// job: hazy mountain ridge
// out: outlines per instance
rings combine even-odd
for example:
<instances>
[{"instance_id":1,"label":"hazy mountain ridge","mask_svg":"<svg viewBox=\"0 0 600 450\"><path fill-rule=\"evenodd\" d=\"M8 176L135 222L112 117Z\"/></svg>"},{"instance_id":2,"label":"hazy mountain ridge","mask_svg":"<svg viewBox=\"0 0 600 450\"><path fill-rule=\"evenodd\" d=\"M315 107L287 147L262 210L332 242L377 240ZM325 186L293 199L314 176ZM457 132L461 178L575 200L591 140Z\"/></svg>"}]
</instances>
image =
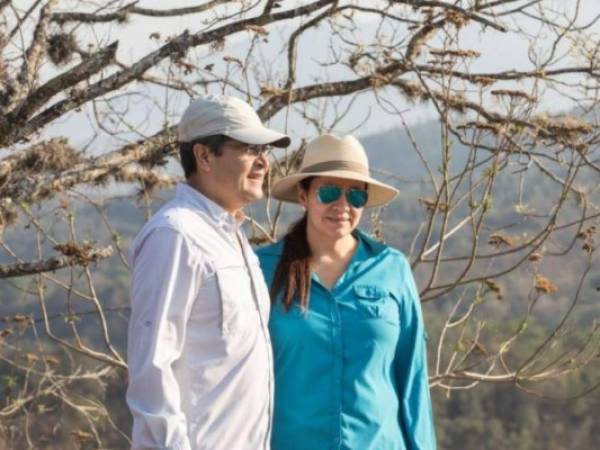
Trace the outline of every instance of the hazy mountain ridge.
<instances>
[{"instance_id":1,"label":"hazy mountain ridge","mask_svg":"<svg viewBox=\"0 0 600 450\"><path fill-rule=\"evenodd\" d=\"M600 420L592 412L598 409L599 395L591 395L570 403L527 397L513 387L492 384L465 391L454 392L449 398L441 388L432 390L438 436L439 448L460 450L480 448L489 450L574 449L596 448L600 434ZM432 196L422 163L412 150L404 131L395 129L360 139L367 149L375 176L396 185L401 194L381 215L384 236L387 242L410 254L412 240L427 212L420 199ZM96 246L115 245L112 233L116 233L126 255L133 238L145 221L145 211L141 204L134 207L131 198L111 201L103 208L114 230L106 228L93 208L85 206L75 210L76 233L79 239L87 239ZM111 259L94 264L92 268L98 296L106 309L110 334L114 345L124 354L127 328L129 273L116 254ZM566 269L560 259L547 256L540 267L544 274L552 277L560 288L558 294L541 299L537 305L541 318L532 324L518 346L517 352L524 354L534 348L547 331L563 314L575 290L576 280L569 275L578 271L573 267ZM504 290L504 300L489 299L475 319L489 321L488 329L506 331L520 326L515 316L523 313L527 303L527 289L531 286L533 274L527 265L509 276L497 280ZM521 240L523 232L534 233L539 226L534 220L525 220L515 207L516 186L508 172L498 179L499 189L493 200L489 228L483 231L480 247L482 253L495 250L486 243L489 235L503 225L517 223L506 232ZM36 299L23 290L33 290L34 276L4 281L0 286L3 301L0 305L0 316L29 313L39 318L39 306ZM575 332L571 339L581 339L586 328L579 326L589 324L598 317L597 294L593 287L600 284L600 273L595 266L570 329ZM424 305L429 341L430 361L434 357L436 341L448 311L459 294L458 289L440 299ZM102 397L124 430L129 430L130 417L125 404L126 373L118 372L102 393L94 393ZM67 292L46 282L46 297L53 330L58 336L71 337L70 326L64 315ZM523 204L546 205L553 201L557 186L538 173L529 180ZM439 139L431 131L437 124L433 123L412 128L434 171L439 165ZM5 237L24 259L36 260L36 242L31 241L31 230L19 226L5 231ZM545 393L563 396L580 392L595 381L585 373L544 387ZM76 323L92 347L103 348L103 339L96 318L90 314L81 316ZM470 240L456 235L447 241L446 254L455 256L466 255L470 247ZM48 204L47 223L55 222L56 229L65 228L65 220L60 209ZM280 233L286 229L285 224L300 213L298 208L285 206ZM171 189L157 194L152 206L153 212L174 193ZM460 265L443 265L439 279L450 279ZM264 201L248 209L258 220L265 220ZM73 302L74 313L94 310L88 301ZM468 150L460 145L453 145L455 167ZM428 280L428 273L421 264L415 271L421 287ZM122 436L114 435L108 448L126 448ZM468 209L466 203L452 215L452 221L460 220ZM579 267L581 250L575 246L571 265ZM556 246L565 246L571 237L568 233L556 240ZM370 211L366 211L362 228L371 229ZM44 246L46 258L55 253L47 242ZM9 368L1 373L7 381L12 376ZM63 269L52 276L67 276L69 269ZM76 286L85 287L85 280L75 279ZM69 233L61 231L61 236L68 241ZM88 359L78 358L85 364L91 363ZM383 172L394 174L386 179ZM496 339L493 331L487 338ZM40 322L38 332L43 333Z\"/></svg>"},{"instance_id":2,"label":"hazy mountain ridge","mask_svg":"<svg viewBox=\"0 0 600 450\"><path fill-rule=\"evenodd\" d=\"M391 129L385 132L362 137L361 140L368 152L374 176L398 187L400 194L396 200L386 207L381 215L384 236L387 242L409 254L413 239L423 221L427 219L428 213L422 202L422 198L432 198L431 186L426 182L426 172L420 159L411 148L410 141L404 130ZM114 230L110 231L102 224L97 213L90 206L82 206L75 214L78 239L88 239L96 246L114 245L112 233L118 234L125 254L131 241L144 222L146 211L140 206L132 207L132 198L111 201L104 207L106 215ZM494 250L486 244L488 236L507 223L512 225L507 232L517 240L524 239L523 233L534 233L539 228L539 224L519 213L515 201L519 196L513 173L505 171L499 175L490 213L488 229L484 230L481 237L480 252L485 253ZM115 255L108 261L99 262L94 272L98 282L97 288L101 299L109 306L127 305L127 271ZM525 194L521 199L524 206L531 205L548 206L559 192L556 184L540 174L532 171L525 185ZM434 170L441 165L439 133L432 133L440 127L435 121L411 128L411 131L423 151L423 155ZM24 260L36 260L36 243L30 241L31 230L18 226L5 231L5 237ZM469 254L471 243L463 237L458 236L449 238L446 244L446 254L450 256L464 256ZM452 150L454 167L458 170L466 161L468 149L453 140ZM544 270L559 277L561 286L567 287L570 283L560 265L554 267L549 257L544 263ZM64 227L64 241L70 239L59 207L46 217L47 222L55 221L57 228ZM285 206L279 234L285 231L287 222L300 213L296 206ZM266 221L265 205L263 200L248 210L259 221ZM468 203L464 202L450 217L450 226L465 217L468 211ZM159 192L152 205L152 211L156 211L162 203L173 195L173 190ZM19 310L20 306L10 301L4 301L0 307L0 315L9 315ZM528 279L509 283L509 287L521 287L530 282L531 274L514 273L514 276ZM363 220L363 228L371 229L370 215L372 211L366 210ZM0 289L5 298L9 298L16 293L4 284ZM564 237L555 244L565 246L573 236L566 232ZM53 254L51 243L45 242L46 255ZM596 267L591 278L600 282L600 275ZM591 175L583 177L584 182L595 182ZM422 269L417 268L417 279L423 279ZM1 254L0 262L10 261L6 254ZM442 272L439 277L443 280L448 274ZM386 178L382 172L394 174ZM26 280L18 280L17 284L25 284ZM114 279L121 280L114 284Z\"/></svg>"}]
</instances>

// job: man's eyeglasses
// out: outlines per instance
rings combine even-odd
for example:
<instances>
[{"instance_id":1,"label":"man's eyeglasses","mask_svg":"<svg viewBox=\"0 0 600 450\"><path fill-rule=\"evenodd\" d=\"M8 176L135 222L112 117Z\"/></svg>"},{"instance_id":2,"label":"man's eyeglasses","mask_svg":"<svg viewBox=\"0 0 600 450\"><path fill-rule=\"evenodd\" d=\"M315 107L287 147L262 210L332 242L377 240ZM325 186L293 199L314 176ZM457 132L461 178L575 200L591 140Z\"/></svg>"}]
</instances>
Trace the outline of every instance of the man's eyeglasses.
<instances>
[{"instance_id":1,"label":"man's eyeglasses","mask_svg":"<svg viewBox=\"0 0 600 450\"><path fill-rule=\"evenodd\" d=\"M345 192L345 197L349 205L355 208L360 208L364 207L368 200L368 193L366 189L355 188L351 188L344 190L339 186L333 185L321 185L317 191L317 197L320 203L325 204L329 204L338 200L341 196L343 192Z\"/></svg>"},{"instance_id":2,"label":"man's eyeglasses","mask_svg":"<svg viewBox=\"0 0 600 450\"><path fill-rule=\"evenodd\" d=\"M247 144L232 140L227 143L230 147L234 149L242 152L247 155L254 157L257 157L261 155L266 155L271 151L271 146L265 145Z\"/></svg>"},{"instance_id":3,"label":"man's eyeglasses","mask_svg":"<svg viewBox=\"0 0 600 450\"><path fill-rule=\"evenodd\" d=\"M245 149L244 150L245 154L255 157L262 155L266 155L271 151L271 147L267 145L247 145Z\"/></svg>"}]
</instances>

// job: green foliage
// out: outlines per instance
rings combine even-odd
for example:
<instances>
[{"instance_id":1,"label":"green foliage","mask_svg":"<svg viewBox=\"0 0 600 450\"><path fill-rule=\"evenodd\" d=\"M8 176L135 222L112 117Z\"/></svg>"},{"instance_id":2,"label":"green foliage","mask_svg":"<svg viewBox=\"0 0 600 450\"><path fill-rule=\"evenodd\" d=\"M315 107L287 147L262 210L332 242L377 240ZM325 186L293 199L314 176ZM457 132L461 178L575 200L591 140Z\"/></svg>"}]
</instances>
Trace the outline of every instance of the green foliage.
<instances>
[{"instance_id":1,"label":"green foliage","mask_svg":"<svg viewBox=\"0 0 600 450\"><path fill-rule=\"evenodd\" d=\"M600 360L594 366L586 371L574 373L558 379L539 384L527 384L522 391L512 384L482 383L470 389L449 391L435 387L432 392L439 450L587 450L600 448L600 391L596 390L588 392L589 388L600 382ZM513 358L516 362L533 351L547 332L542 325L530 325L515 350L516 354ZM519 326L515 323L489 323L498 335L509 328ZM428 332L432 336L438 336L439 320L433 320ZM584 339L583 332L578 332L571 339ZM557 350L568 348L570 342L562 342ZM431 358L433 347L430 340L429 354Z\"/></svg>"},{"instance_id":2,"label":"green foliage","mask_svg":"<svg viewBox=\"0 0 600 450\"><path fill-rule=\"evenodd\" d=\"M482 385L470 390L453 392L448 399L443 391L437 390L432 391L438 437L438 448L445 450L585 450L600 448L600 420L597 413L600 409L600 395L597 393L574 400L553 400L534 397L519 391L509 385ZM574 385L581 383L581 377L573 377L570 383Z\"/></svg>"}]
</instances>

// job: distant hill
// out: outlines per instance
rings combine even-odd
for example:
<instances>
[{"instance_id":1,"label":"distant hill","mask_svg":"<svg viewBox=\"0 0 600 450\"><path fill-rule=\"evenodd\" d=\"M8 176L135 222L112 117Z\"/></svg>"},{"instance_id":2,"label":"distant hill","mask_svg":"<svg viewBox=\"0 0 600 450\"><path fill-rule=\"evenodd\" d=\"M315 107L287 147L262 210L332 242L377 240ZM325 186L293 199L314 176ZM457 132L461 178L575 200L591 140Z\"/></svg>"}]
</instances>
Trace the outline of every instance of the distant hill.
<instances>
[{"instance_id":1,"label":"distant hill","mask_svg":"<svg viewBox=\"0 0 600 450\"><path fill-rule=\"evenodd\" d=\"M387 242L409 254L413 239L428 214L420 199L433 197L424 166L415 152L405 131L400 129L391 129L385 132L359 137L367 150L374 176L398 187L401 195L381 213L384 236ZM505 226L510 226L506 233L518 239L523 239L523 233L535 234L544 218L534 218L536 211L532 211L532 217L524 216L517 208L519 180L517 171L520 167L516 162L514 167L508 167L498 174L487 225L481 235L480 252L484 253L493 250L486 242L490 234ZM112 200L105 205L106 215L115 230L109 232L92 207L83 206L75 212L78 239L88 239L100 246L111 244L113 232L118 234L126 252L131 241L144 222L146 211L131 198ZM95 271L98 293L105 305L127 307L127 270L115 255L111 260L99 263ZM549 208L556 199L560 189L556 183L532 168L522 181L525 188L521 201L524 207L538 207L540 211ZM564 259L547 257L543 264L543 271L560 282L564 300L541 306L548 308L548 320L552 318L569 299L575 282L570 275L581 270L580 250L576 246L570 272L564 270ZM439 123L429 122L410 128L433 173L438 177L441 160ZM29 283L26 278L0 284L0 293L5 300L0 303L0 316L22 312L23 302L30 303L32 312L37 313L37 302L13 286L21 288ZM36 242L31 240L32 230L17 226L6 231L5 236L18 254L28 261L37 258ZM524 269L499 282L507 284L508 293L524 293L531 284L532 273ZM469 255L471 239L458 235L446 241L446 255L457 256ZM452 139L452 174L464 165L469 155L469 149ZM58 210L45 215L45 223L52 223L64 240L68 240L64 219ZM61 312L65 294L64 290L52 288L48 291L49 303ZM300 213L296 206L285 206L280 234L284 232L288 223ZM248 212L260 221L266 221L264 201L250 207ZM467 201L451 216L449 229L465 216L469 206ZM153 212L165 201L172 196L172 190L158 193L151 206ZM566 233L552 240L552 244L556 249L566 246L573 234ZM439 276L440 280L449 279L460 264L444 265ZM420 283L424 283L428 276L426 266L417 266L416 275ZM363 228L371 229L371 210L364 213ZM581 177L581 183L595 183L595 173L588 173ZM600 271L595 266L589 283L600 281ZM564 213L577 218L575 202ZM52 254L51 244L45 242L46 254ZM0 263L10 260L5 254L0 254ZM446 296L449 300L458 295L459 290ZM480 187L474 191L479 197L482 191ZM589 314L582 314L583 319L589 319ZM434 303L450 305L446 301ZM504 306L505 313L511 311ZM467 183L461 190L466 191ZM515 298L515 303L523 300Z\"/></svg>"},{"instance_id":2,"label":"distant hill","mask_svg":"<svg viewBox=\"0 0 600 450\"><path fill-rule=\"evenodd\" d=\"M438 388L432 390L439 446L445 449L529 449L598 448L598 392L569 403L527 397L511 385L485 384L469 390L450 393ZM427 173L403 130L391 129L386 132L360 137L368 153L374 177L397 186L401 193L380 215L385 241L411 256L411 247L418 249L423 240L419 228L429 215L421 200L433 196ZM494 193L490 199L488 220L480 235L479 253L489 253L496 249L488 244L489 235L499 230L518 242L538 231L545 218L536 216L555 203L561 186L532 168L523 179L519 178L519 157L497 175ZM558 286L557 294L542 297L536 305L535 320L531 322L514 349L522 355L533 351L568 308L574 296L585 259L579 242L563 257L551 255L565 251L574 234L572 230L553 237L545 246L546 255L536 268ZM94 208L84 205L74 208L77 237L98 246L114 245L113 235L117 235L126 254L134 236L146 220L147 211L141 202L131 197L111 200L104 205L104 212L113 229L108 229ZM489 348L497 348L489 343L519 327L520 318L526 310L534 273L532 264L524 264L517 270L496 280L503 290L502 300L492 296L477 308L474 318L486 322L482 343ZM106 313L112 343L125 355L128 318L128 296L129 274L119 255L92 265L96 292ZM93 304L44 279L44 293L53 331L57 336L74 340L65 312L68 303L76 314L95 310ZM24 277L0 282L0 317L32 313L39 321L40 309L36 296L36 277ZM568 342L585 339L589 325L599 317L597 288L600 284L600 270L596 262L580 294L580 303L569 325ZM460 296L464 295L463 312L473 301L474 286L456 288L439 299L424 304L425 321L429 335L429 358L433 361L438 338L448 312ZM131 419L125 404L126 374L120 373L110 380L101 397L122 429L129 430ZM441 164L439 126L433 122L414 127L412 131L435 176L439 178L438 168ZM38 249L34 231L24 222L4 232L5 239L24 260L36 260ZM561 379L542 387L551 397L577 394L595 383L593 367L588 372ZM80 334L91 347L105 350L101 329L94 314L84 314L76 320ZM64 212L55 202L43 206L43 224L52 227L60 242L69 240ZM446 241L444 256L464 256L470 253L471 240L468 235L458 233ZM452 141L452 173L456 174L469 156L469 149ZM438 280L449 280L464 267L464 261L442 264ZM559 224L578 218L577 198L572 198L559 220ZM501 269L499 261L487 259L471 270L471 275ZM285 205L279 232L283 232L289 222L299 215L299 208ZM430 264L421 264L414 268L418 284L423 287L429 279ZM247 208L247 213L262 222L266 221L265 201ZM172 189L157 194L149 207L155 212L173 193ZM449 229L465 216L469 205L467 200L450 217ZM594 185L598 175L590 171L582 173L578 187ZM86 291L86 279L77 271L73 271L74 287ZM68 268L49 275L69 283L72 276ZM26 348L35 340L31 331L19 336L20 345ZM6 382L14 372L11 367L0 364L0 376ZM365 211L362 228L372 229L371 215L380 211ZM123 435L110 437L116 444L109 448L126 448ZM50 242L41 240L46 257L55 253ZM45 339L41 320L36 328L39 336ZM440 227L437 221L431 242L435 242ZM48 343L49 352L61 353L56 346ZM451 353L454 341L450 338L445 352ZM482 187L474 188L475 199L482 195ZM11 259L0 252L0 264ZM74 355L78 362L91 363L86 359ZM520 182L524 187L523 195L519 194ZM89 393L85 396L92 399L97 394ZM597 192L590 202L598 201ZM470 184L458 190L464 193Z\"/></svg>"}]
</instances>

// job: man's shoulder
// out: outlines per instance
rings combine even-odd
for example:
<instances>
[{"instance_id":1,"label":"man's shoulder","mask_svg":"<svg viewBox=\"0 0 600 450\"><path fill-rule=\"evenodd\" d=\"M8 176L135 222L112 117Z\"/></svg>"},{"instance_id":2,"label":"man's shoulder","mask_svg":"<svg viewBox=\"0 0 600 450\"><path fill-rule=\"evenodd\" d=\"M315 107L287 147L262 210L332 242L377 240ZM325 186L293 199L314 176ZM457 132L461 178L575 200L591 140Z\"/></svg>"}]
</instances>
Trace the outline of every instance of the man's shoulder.
<instances>
[{"instance_id":1,"label":"man's shoulder","mask_svg":"<svg viewBox=\"0 0 600 450\"><path fill-rule=\"evenodd\" d=\"M134 252L138 249L153 236L160 234L163 242L165 238L171 237L175 240L181 238L188 243L192 243L197 242L197 234L205 234L210 226L206 218L185 203L179 202L173 199L161 207L144 225L138 233L133 241L131 250Z\"/></svg>"},{"instance_id":2,"label":"man's shoulder","mask_svg":"<svg viewBox=\"0 0 600 450\"><path fill-rule=\"evenodd\" d=\"M192 207L174 199L165 204L161 209L156 212L143 227L139 234L150 232L155 229L166 228L185 236L188 235L199 226L210 226L205 216Z\"/></svg>"}]
</instances>

